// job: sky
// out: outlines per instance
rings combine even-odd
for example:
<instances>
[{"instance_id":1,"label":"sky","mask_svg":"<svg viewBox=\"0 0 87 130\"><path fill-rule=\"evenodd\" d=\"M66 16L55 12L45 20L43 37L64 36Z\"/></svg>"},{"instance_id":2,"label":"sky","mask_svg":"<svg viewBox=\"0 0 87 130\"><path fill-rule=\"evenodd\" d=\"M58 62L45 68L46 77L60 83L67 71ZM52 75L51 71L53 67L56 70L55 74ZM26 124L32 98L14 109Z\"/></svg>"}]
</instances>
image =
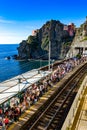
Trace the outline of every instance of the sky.
<instances>
[{"instance_id":1,"label":"sky","mask_svg":"<svg viewBox=\"0 0 87 130\"><path fill-rule=\"evenodd\" d=\"M78 27L84 22L85 22L87 14L87 0L0 0L0 44L8 44L19 43L23 40L26 40L28 36L32 34L32 30L41 28L43 24L52 19L54 20L58 20L63 23L66 24L68 24L72 22Z\"/></svg>"}]
</instances>

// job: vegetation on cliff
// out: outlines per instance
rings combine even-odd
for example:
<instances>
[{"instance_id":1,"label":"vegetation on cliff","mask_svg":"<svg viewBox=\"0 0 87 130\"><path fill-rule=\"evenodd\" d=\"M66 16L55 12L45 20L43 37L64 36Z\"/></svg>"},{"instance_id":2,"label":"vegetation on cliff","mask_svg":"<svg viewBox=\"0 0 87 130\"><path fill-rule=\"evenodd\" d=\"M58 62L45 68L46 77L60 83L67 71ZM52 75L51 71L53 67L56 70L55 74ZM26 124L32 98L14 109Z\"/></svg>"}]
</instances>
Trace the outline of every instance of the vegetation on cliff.
<instances>
[{"instance_id":1,"label":"vegetation on cliff","mask_svg":"<svg viewBox=\"0 0 87 130\"><path fill-rule=\"evenodd\" d=\"M30 46L34 49L37 49L38 47L39 42L36 36L34 36L30 35L26 41L27 44L32 45Z\"/></svg>"}]
</instances>

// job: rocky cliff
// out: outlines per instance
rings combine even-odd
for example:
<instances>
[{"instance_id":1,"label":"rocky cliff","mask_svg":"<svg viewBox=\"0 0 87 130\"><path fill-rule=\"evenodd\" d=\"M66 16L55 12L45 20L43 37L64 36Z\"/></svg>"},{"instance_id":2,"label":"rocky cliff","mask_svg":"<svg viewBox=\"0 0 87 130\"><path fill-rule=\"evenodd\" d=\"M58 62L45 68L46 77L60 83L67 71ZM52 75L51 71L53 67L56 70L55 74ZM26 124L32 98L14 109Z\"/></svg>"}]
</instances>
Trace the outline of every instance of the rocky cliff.
<instances>
[{"instance_id":1,"label":"rocky cliff","mask_svg":"<svg viewBox=\"0 0 87 130\"><path fill-rule=\"evenodd\" d=\"M69 50L66 56L69 57L73 57L79 54L81 55L85 55L86 54L87 56L87 18L86 16L86 21L82 24L81 25L79 28L76 28L75 35L75 36L72 42Z\"/></svg>"},{"instance_id":2,"label":"rocky cliff","mask_svg":"<svg viewBox=\"0 0 87 130\"><path fill-rule=\"evenodd\" d=\"M46 24L45 24L39 29L34 32L34 35L29 36L27 39L28 40L23 40L19 45L18 50L19 58L22 59L48 59L49 47L49 40L51 43L50 47L51 49L51 59L57 59L64 58L69 50L70 48L71 43L74 37L74 35L72 36L70 36L69 31L66 29L63 28L66 26L59 21L53 20L46 22Z\"/></svg>"}]
</instances>

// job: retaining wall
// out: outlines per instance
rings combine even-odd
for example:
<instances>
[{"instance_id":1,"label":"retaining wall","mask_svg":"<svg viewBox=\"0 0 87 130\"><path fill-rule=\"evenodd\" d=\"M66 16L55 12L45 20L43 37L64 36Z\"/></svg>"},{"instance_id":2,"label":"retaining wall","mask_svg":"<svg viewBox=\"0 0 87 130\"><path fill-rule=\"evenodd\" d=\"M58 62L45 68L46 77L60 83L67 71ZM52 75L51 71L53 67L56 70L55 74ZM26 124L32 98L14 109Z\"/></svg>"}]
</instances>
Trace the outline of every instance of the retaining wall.
<instances>
[{"instance_id":1,"label":"retaining wall","mask_svg":"<svg viewBox=\"0 0 87 130\"><path fill-rule=\"evenodd\" d=\"M76 113L78 109L78 107L80 103L80 99L81 99L86 87L87 87L87 76L86 76L83 81L76 96L72 105L69 112L63 125L61 130L68 130L68 129L71 123L72 124L73 123L75 116Z\"/></svg>"}]
</instances>

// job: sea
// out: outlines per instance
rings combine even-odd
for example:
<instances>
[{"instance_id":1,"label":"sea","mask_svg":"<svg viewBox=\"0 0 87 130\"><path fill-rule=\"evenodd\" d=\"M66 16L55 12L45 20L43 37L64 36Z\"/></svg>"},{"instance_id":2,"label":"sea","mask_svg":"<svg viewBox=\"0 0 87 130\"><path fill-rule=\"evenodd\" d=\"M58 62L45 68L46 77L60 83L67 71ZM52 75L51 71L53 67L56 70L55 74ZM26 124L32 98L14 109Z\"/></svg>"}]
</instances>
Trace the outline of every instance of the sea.
<instances>
[{"instance_id":1,"label":"sea","mask_svg":"<svg viewBox=\"0 0 87 130\"><path fill-rule=\"evenodd\" d=\"M38 60L28 60L30 61L26 60L22 60L24 61L20 60L21 61L13 59L13 55L18 55L17 46L18 48L19 44L0 44L0 82L10 79L18 75L20 75L28 71L39 68L48 64L48 61ZM8 56L10 56L10 59L9 60L5 58Z\"/></svg>"}]
</instances>

